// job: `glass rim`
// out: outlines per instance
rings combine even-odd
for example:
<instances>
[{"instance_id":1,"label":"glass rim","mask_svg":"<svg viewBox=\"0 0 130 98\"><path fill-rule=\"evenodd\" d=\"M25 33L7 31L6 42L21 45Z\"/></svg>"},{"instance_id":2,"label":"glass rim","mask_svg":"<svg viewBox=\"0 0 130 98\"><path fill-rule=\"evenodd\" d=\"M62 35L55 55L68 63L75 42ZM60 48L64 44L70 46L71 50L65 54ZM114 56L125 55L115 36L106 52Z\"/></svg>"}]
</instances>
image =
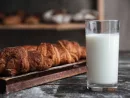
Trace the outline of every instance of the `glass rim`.
<instances>
[{"instance_id":1,"label":"glass rim","mask_svg":"<svg viewBox=\"0 0 130 98\"><path fill-rule=\"evenodd\" d=\"M120 20L87 20L86 18L85 22L108 22L111 21L109 22L113 21L118 22Z\"/></svg>"}]
</instances>

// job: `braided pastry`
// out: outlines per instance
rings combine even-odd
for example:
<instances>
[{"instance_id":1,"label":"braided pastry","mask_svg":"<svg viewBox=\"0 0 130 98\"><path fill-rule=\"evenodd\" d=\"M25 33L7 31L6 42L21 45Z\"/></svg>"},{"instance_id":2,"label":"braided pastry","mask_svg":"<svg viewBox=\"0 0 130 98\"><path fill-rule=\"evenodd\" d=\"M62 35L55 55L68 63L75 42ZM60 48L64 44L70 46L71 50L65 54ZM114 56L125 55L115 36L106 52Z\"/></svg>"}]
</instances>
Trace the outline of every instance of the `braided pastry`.
<instances>
[{"instance_id":1,"label":"braided pastry","mask_svg":"<svg viewBox=\"0 0 130 98\"><path fill-rule=\"evenodd\" d=\"M36 71L43 70L47 69L53 66L56 66L60 64L72 63L77 61L82 58L85 58L86 56L86 51L85 47L81 46L76 42L64 40L60 40L55 44L46 43L42 43L38 46L33 46L29 45L23 46L12 47L4 48L0 53L0 74L8 76L12 76L25 73L32 71Z\"/></svg>"}]
</instances>

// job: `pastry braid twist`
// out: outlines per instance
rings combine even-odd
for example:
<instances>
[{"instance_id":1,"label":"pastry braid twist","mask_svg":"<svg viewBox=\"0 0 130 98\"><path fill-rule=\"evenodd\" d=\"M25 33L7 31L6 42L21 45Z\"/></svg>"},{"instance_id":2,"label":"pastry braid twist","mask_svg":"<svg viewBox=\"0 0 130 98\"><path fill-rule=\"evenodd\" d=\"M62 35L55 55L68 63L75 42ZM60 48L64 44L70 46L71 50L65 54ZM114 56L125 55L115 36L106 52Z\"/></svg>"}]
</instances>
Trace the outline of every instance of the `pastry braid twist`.
<instances>
[{"instance_id":1,"label":"pastry braid twist","mask_svg":"<svg viewBox=\"0 0 130 98\"><path fill-rule=\"evenodd\" d=\"M44 70L49 68L53 66L56 66L60 64L72 63L77 61L82 58L85 58L86 56L86 51L85 47L80 46L77 42L69 41L65 40L61 40L54 44L46 43L42 43L38 46L31 46L31 45L12 47L5 48L1 51L0 56L0 74L6 75L8 76L12 76L20 74L25 73L32 71Z\"/></svg>"}]
</instances>

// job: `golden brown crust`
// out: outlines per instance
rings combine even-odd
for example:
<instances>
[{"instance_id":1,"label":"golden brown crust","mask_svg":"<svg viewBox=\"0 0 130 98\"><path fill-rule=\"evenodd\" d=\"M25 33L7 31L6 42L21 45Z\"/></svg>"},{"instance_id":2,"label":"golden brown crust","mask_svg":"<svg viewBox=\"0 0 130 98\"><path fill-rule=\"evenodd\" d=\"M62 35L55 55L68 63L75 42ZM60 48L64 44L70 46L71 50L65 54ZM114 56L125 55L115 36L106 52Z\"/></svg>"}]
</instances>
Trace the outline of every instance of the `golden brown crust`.
<instances>
[{"instance_id":1,"label":"golden brown crust","mask_svg":"<svg viewBox=\"0 0 130 98\"><path fill-rule=\"evenodd\" d=\"M28 59L30 67L30 71L33 71L40 70L40 66L42 65L42 56L39 52L35 51L28 51Z\"/></svg>"},{"instance_id":2,"label":"golden brown crust","mask_svg":"<svg viewBox=\"0 0 130 98\"><path fill-rule=\"evenodd\" d=\"M3 23L6 25L14 25L21 24L22 20L20 16L14 15L16 16L8 16L4 18Z\"/></svg>"},{"instance_id":3,"label":"golden brown crust","mask_svg":"<svg viewBox=\"0 0 130 98\"><path fill-rule=\"evenodd\" d=\"M83 49L81 49L81 47L77 42L65 40L60 40L62 41L58 41L59 44L66 49L67 49L67 52L68 50L71 56L73 60L74 58L74 62L79 60L79 59L82 57L80 56L85 57L81 55L83 55L83 54L84 52L86 58L86 51L83 51ZM83 52L83 53L82 53L82 52Z\"/></svg>"},{"instance_id":4,"label":"golden brown crust","mask_svg":"<svg viewBox=\"0 0 130 98\"><path fill-rule=\"evenodd\" d=\"M15 75L13 74L17 75L16 74L28 72L30 68L29 69L29 65L28 58L27 60L28 55L27 51L22 47L10 47L3 49L3 51L1 53L0 66L4 66L4 69L3 67L2 71L4 74L9 73L11 74L9 75Z\"/></svg>"},{"instance_id":5,"label":"golden brown crust","mask_svg":"<svg viewBox=\"0 0 130 98\"><path fill-rule=\"evenodd\" d=\"M20 74L32 71L44 70L49 68L53 66L56 66L60 64L72 63L77 61L82 58L85 58L86 56L86 51L85 47L80 46L77 42L75 42L64 40L59 40L57 44L43 43L42 43L38 46L25 45L25 46L12 47L4 48L0 54L0 73L5 74L3 75L11 76Z\"/></svg>"},{"instance_id":6,"label":"golden brown crust","mask_svg":"<svg viewBox=\"0 0 130 98\"><path fill-rule=\"evenodd\" d=\"M26 45L22 46L24 48L28 51L36 51L37 50L37 46L31 45Z\"/></svg>"},{"instance_id":7,"label":"golden brown crust","mask_svg":"<svg viewBox=\"0 0 130 98\"><path fill-rule=\"evenodd\" d=\"M87 51L85 47L81 46L81 58L86 58L86 53L87 55L86 51Z\"/></svg>"},{"instance_id":8,"label":"golden brown crust","mask_svg":"<svg viewBox=\"0 0 130 98\"><path fill-rule=\"evenodd\" d=\"M52 44L48 43L41 43L39 46L37 51L40 52L43 57L43 65L49 66L47 67L49 68L55 63L53 62L54 56L54 50Z\"/></svg>"},{"instance_id":9,"label":"golden brown crust","mask_svg":"<svg viewBox=\"0 0 130 98\"><path fill-rule=\"evenodd\" d=\"M26 24L39 24L40 20L38 17L34 16L30 16L26 18L25 21Z\"/></svg>"}]
</instances>

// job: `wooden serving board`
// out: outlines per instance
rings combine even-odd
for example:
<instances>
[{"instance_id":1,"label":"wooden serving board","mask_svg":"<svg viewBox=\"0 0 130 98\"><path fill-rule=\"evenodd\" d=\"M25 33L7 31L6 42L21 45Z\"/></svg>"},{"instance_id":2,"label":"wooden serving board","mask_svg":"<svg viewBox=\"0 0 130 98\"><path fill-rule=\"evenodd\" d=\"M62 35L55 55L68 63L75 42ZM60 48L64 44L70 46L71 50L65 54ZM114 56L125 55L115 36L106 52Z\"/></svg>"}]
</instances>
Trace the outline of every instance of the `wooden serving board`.
<instances>
[{"instance_id":1,"label":"wooden serving board","mask_svg":"<svg viewBox=\"0 0 130 98\"><path fill-rule=\"evenodd\" d=\"M56 80L65 78L84 73L87 71L86 64L86 60L81 60L79 61L74 63L62 65L56 66L44 71L38 71L32 72L25 74L17 76L11 77L0 77L0 93L6 93L6 94L17 91L21 90L35 86L50 82Z\"/></svg>"}]
</instances>

